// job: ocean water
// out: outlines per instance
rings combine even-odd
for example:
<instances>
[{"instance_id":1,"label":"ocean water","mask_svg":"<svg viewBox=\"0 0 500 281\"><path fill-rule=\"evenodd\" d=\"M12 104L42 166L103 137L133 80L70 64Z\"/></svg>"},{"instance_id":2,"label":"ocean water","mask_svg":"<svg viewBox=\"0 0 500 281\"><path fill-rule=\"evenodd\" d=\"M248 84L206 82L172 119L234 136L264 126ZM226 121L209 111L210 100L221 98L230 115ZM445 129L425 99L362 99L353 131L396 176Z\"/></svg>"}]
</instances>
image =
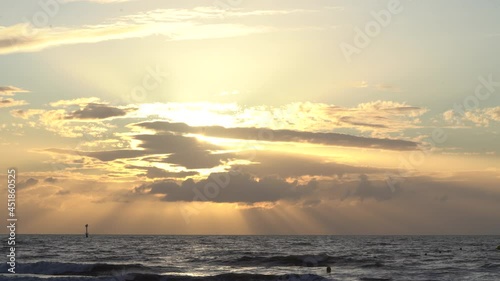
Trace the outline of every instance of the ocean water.
<instances>
[{"instance_id":1,"label":"ocean water","mask_svg":"<svg viewBox=\"0 0 500 281\"><path fill-rule=\"evenodd\" d=\"M7 273L7 263L0 265L0 280L117 280L244 280L343 280L347 281L394 280L428 281L433 280L500 280L500 251L495 249L500 243L500 236L143 236L93 235L87 239L81 235L18 235L17 240L17 259L16 274ZM2 252L8 254L6 238L2 235ZM329 275L326 271L326 266L330 266L332 271Z\"/></svg>"}]
</instances>

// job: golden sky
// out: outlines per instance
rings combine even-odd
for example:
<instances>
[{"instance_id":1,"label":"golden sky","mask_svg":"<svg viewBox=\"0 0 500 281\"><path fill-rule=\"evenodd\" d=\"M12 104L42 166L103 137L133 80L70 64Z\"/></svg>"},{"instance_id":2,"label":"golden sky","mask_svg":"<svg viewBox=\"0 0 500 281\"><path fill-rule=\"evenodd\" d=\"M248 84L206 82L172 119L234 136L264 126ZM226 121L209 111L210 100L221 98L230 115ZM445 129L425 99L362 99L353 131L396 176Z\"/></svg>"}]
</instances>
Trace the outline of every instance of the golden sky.
<instances>
[{"instance_id":1,"label":"golden sky","mask_svg":"<svg viewBox=\"0 0 500 281\"><path fill-rule=\"evenodd\" d=\"M17 168L19 232L24 233L80 233L87 222L93 233L185 234L500 234L498 219L500 212L500 73L498 4L491 1L477 3L446 1L246 1L168 1L56 0L45 3L30 0L0 5L0 175L7 179L7 168ZM7 198L6 181L0 182L0 196Z\"/></svg>"}]
</instances>

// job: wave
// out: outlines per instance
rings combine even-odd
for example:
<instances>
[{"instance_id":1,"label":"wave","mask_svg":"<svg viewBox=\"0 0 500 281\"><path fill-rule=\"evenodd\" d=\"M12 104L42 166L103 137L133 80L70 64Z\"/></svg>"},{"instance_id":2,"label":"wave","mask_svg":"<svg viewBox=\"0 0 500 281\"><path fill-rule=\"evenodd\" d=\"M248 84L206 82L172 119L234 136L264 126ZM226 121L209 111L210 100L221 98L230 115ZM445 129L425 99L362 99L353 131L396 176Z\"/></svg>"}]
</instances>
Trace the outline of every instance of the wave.
<instances>
[{"instance_id":1,"label":"wave","mask_svg":"<svg viewBox=\"0 0 500 281\"><path fill-rule=\"evenodd\" d=\"M483 265L482 264L481 268L488 269L495 269L500 268L500 264L487 263Z\"/></svg>"},{"instance_id":2,"label":"wave","mask_svg":"<svg viewBox=\"0 0 500 281\"><path fill-rule=\"evenodd\" d=\"M317 267L350 265L354 265L367 268L374 267L382 267L384 266L383 262L374 258L336 257L324 254L319 255L299 255L277 256L243 256L234 260L225 262L226 264L244 266L292 266L313 267Z\"/></svg>"},{"instance_id":3,"label":"wave","mask_svg":"<svg viewBox=\"0 0 500 281\"><path fill-rule=\"evenodd\" d=\"M303 246L311 246L314 245L310 242L291 242L290 245Z\"/></svg>"},{"instance_id":4,"label":"wave","mask_svg":"<svg viewBox=\"0 0 500 281\"><path fill-rule=\"evenodd\" d=\"M232 281L236 280L241 281L325 281L332 280L324 277L312 274L302 274L272 275L252 274L230 273L211 276L202 276L196 277L190 276L168 275L148 274L132 273L127 275L91 278L76 277L78 278L58 277L40 278L32 276L21 276L17 275L15 278L7 280L24 281L60 281L64 280L77 281L91 281L95 280L100 281L119 281L123 280L130 281ZM1 274L0 276L0 280L3 280Z\"/></svg>"},{"instance_id":5,"label":"wave","mask_svg":"<svg viewBox=\"0 0 500 281\"><path fill-rule=\"evenodd\" d=\"M127 272L134 271L132 272L150 273L154 272L152 269L140 264L112 264L102 263L90 264L68 263L41 261L40 262L21 264L16 265L16 273L25 274L55 275L72 275L95 276L111 275L117 272ZM8 264L2 264L0 267L0 273L7 273Z\"/></svg>"},{"instance_id":6,"label":"wave","mask_svg":"<svg viewBox=\"0 0 500 281\"><path fill-rule=\"evenodd\" d=\"M7 271L7 264L0 265L0 280L31 281L53 281L70 280L74 281L87 280L106 281L110 280L145 281L229 281L235 280L248 281L317 281L331 280L320 276L312 274L297 274L275 275L237 273L228 273L211 276L164 275L160 275L158 271L153 268L138 264L120 264L98 263L93 264L77 263L69 263L42 261L41 262L18 264L16 268L16 275L14 279ZM8 280L3 278L9 276Z\"/></svg>"},{"instance_id":7,"label":"wave","mask_svg":"<svg viewBox=\"0 0 500 281\"><path fill-rule=\"evenodd\" d=\"M195 277L189 276L168 276L140 274L132 276L131 275L132 279L127 279L125 280L140 281L200 281L232 281L236 280L243 281L322 281L331 280L324 277L312 274L305 274L301 275L297 274L277 275L249 274L239 273L228 273L212 276Z\"/></svg>"}]
</instances>

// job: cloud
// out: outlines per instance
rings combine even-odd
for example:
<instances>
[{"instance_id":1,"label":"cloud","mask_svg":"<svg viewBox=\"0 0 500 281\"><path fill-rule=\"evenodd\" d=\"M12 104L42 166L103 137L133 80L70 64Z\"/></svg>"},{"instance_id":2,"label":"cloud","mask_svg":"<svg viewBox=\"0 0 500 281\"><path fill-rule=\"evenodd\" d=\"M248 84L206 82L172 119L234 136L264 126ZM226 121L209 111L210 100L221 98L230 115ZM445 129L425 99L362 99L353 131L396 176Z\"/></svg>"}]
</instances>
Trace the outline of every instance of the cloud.
<instances>
[{"instance_id":1,"label":"cloud","mask_svg":"<svg viewBox=\"0 0 500 281\"><path fill-rule=\"evenodd\" d=\"M449 110L447 111L442 114L445 121L449 122L453 122L456 117L455 112L453 110Z\"/></svg>"},{"instance_id":2,"label":"cloud","mask_svg":"<svg viewBox=\"0 0 500 281\"><path fill-rule=\"evenodd\" d=\"M347 174L372 174L388 172L393 170L368 167L360 167L336 163L326 158L318 156L296 155L290 153L274 152L260 150L258 154L245 148L230 152L222 150L219 146L198 140L194 137L170 133L163 133L155 135L135 135L132 139L140 141L135 149L128 149L93 151L82 151L51 148L43 151L48 152L94 158L104 162L119 160L124 163L131 163L124 168L143 170L147 172L138 175L145 176L149 178L163 178L192 176L198 174L192 170L220 167L244 172L259 177L272 175L282 178L298 178L302 176L318 176L331 177L336 176L341 177ZM167 170L157 168L168 164ZM150 164L131 164L139 161ZM186 173L179 172L180 171L191 170Z\"/></svg>"},{"instance_id":3,"label":"cloud","mask_svg":"<svg viewBox=\"0 0 500 281\"><path fill-rule=\"evenodd\" d=\"M135 150L129 149L131 150L111 150L107 151L89 152L72 152L69 154L75 154L96 158L102 161L112 161L117 159L132 158L143 156L149 154L145 151L141 150ZM58 151L52 150L53 152L57 152ZM65 154L69 151L64 151Z\"/></svg>"},{"instance_id":4,"label":"cloud","mask_svg":"<svg viewBox=\"0 0 500 281\"><path fill-rule=\"evenodd\" d=\"M210 126L223 124L227 127L264 127L272 129L287 129L299 131L320 132L331 132L335 129L353 129L363 132L370 132L382 135L393 132L400 132L410 128L417 128L421 122L420 118L428 109L397 102L380 100L372 102L359 104L355 107L343 107L330 104L306 102L299 102L291 103L280 106L268 106L264 105L254 106L241 106L235 103L191 103L141 104L135 116L143 118L148 117L154 117L168 120L172 122L184 122L192 126ZM198 118L185 118L192 115Z\"/></svg>"},{"instance_id":5,"label":"cloud","mask_svg":"<svg viewBox=\"0 0 500 281\"><path fill-rule=\"evenodd\" d=\"M58 181L58 179L53 177L47 177L49 178L45 178L44 181L44 182L49 183L54 183Z\"/></svg>"},{"instance_id":6,"label":"cloud","mask_svg":"<svg viewBox=\"0 0 500 281\"><path fill-rule=\"evenodd\" d=\"M408 115L414 117L419 116L427 112L427 109L408 105L405 103L400 103L392 101L383 101L379 100L377 101L359 104L357 108L359 110L369 111L371 112L376 111L380 111L400 115Z\"/></svg>"},{"instance_id":7,"label":"cloud","mask_svg":"<svg viewBox=\"0 0 500 281\"><path fill-rule=\"evenodd\" d=\"M458 112L454 110L448 110L442 114L443 118L446 122L450 124L461 125L466 125L471 123L478 127L489 127L491 122L500 122L500 106L495 107L485 108L480 108L462 112Z\"/></svg>"},{"instance_id":8,"label":"cloud","mask_svg":"<svg viewBox=\"0 0 500 281\"><path fill-rule=\"evenodd\" d=\"M345 134L331 133L319 133L288 130L276 130L261 128L227 128L219 126L193 127L183 123L174 123L159 121L153 122L143 122L134 125L137 126L158 131L180 133L185 134L189 133L221 138L262 140L276 142L290 142L309 143L338 146L356 147L395 150L414 150L418 148L418 143L404 140L371 138L354 136ZM267 136L264 140L262 136Z\"/></svg>"},{"instance_id":9,"label":"cloud","mask_svg":"<svg viewBox=\"0 0 500 281\"><path fill-rule=\"evenodd\" d=\"M24 92L30 92L28 91L17 87L11 86L0 86L0 103L0 108L12 107L24 105L29 104L24 100L15 100L11 98L5 98L1 97L2 96L14 96L15 93ZM0 43L1 41L1 35L0 37ZM0 32L1 34L1 30L0 28Z\"/></svg>"},{"instance_id":10,"label":"cloud","mask_svg":"<svg viewBox=\"0 0 500 281\"><path fill-rule=\"evenodd\" d=\"M72 193L68 190L60 190L55 194L61 196L67 195Z\"/></svg>"},{"instance_id":11,"label":"cloud","mask_svg":"<svg viewBox=\"0 0 500 281\"><path fill-rule=\"evenodd\" d=\"M140 176L144 176L148 178L184 178L189 176L193 176L198 174L198 172L192 171L185 171L175 172L169 171L155 167L152 166L148 167L137 166L131 165L124 166L129 169L134 169L143 170L147 173L141 174L138 175Z\"/></svg>"},{"instance_id":12,"label":"cloud","mask_svg":"<svg viewBox=\"0 0 500 281\"><path fill-rule=\"evenodd\" d=\"M169 133L163 133L161 134L149 135L143 134L134 136L134 139L141 141L139 147L145 151L150 154L158 154L177 153L194 151L215 150L221 149L217 146L209 143L198 141L196 138L183 136Z\"/></svg>"},{"instance_id":13,"label":"cloud","mask_svg":"<svg viewBox=\"0 0 500 281\"><path fill-rule=\"evenodd\" d=\"M121 107L108 105L104 102L94 103L91 101L97 101L97 98L82 98L73 100L62 100L49 104L53 107L63 107L60 109L47 110L39 109L15 110L11 110L10 113L13 117L24 119L31 119L32 126L45 129L49 131L54 132L62 136L71 138L80 137L85 135L89 136L93 139L106 133L112 125L103 122L119 117L123 117L138 109L131 107Z\"/></svg>"},{"instance_id":14,"label":"cloud","mask_svg":"<svg viewBox=\"0 0 500 281\"><path fill-rule=\"evenodd\" d=\"M362 121L358 121L357 122L356 117L350 116L344 116L339 118L340 122L351 125L356 126L366 127L377 128L388 128L387 125L381 124L377 124L367 123ZM380 119L384 119L382 116Z\"/></svg>"},{"instance_id":15,"label":"cloud","mask_svg":"<svg viewBox=\"0 0 500 281\"><path fill-rule=\"evenodd\" d=\"M111 125L102 123L102 120L107 120L112 118L96 119L99 115L96 113L95 119L78 119L80 116L76 115L72 117L73 112L68 112L63 109L53 110L31 109L27 110L14 110L10 111L11 115L18 118L27 119L34 119L34 121L30 121L31 126L44 129L64 137L68 137L72 138L86 136L94 140L97 137L102 135L108 131Z\"/></svg>"},{"instance_id":16,"label":"cloud","mask_svg":"<svg viewBox=\"0 0 500 281\"><path fill-rule=\"evenodd\" d=\"M257 33L268 32L269 30L263 27L253 27L236 24L227 24L223 23L213 24L205 24L190 22L157 22L151 21L146 23L129 23L121 22L114 24L91 25L73 29L61 27L57 28L34 28L28 24L20 24L8 27L0 27L0 54L4 54L22 52L33 52L52 47L65 45L89 43L94 43L111 40L134 38L140 38L155 35L164 35L169 40L194 40L216 38L222 38L242 36Z\"/></svg>"},{"instance_id":17,"label":"cloud","mask_svg":"<svg viewBox=\"0 0 500 281\"><path fill-rule=\"evenodd\" d=\"M24 119L28 119L33 116L41 114L45 111L43 110L29 109L27 110L20 109L16 110L11 110L10 113L13 117Z\"/></svg>"},{"instance_id":18,"label":"cloud","mask_svg":"<svg viewBox=\"0 0 500 281\"><path fill-rule=\"evenodd\" d=\"M87 25L74 28L62 27L49 28L45 27L37 28L28 23L23 23L10 26L0 26L0 54L4 54L20 52L33 52L56 46L87 43L94 43L111 40L134 38L140 38L155 35L163 35L168 40L194 40L235 37L273 31L273 28L262 26L251 26L240 24L222 23L218 21L223 17L237 17L256 16L280 14L284 15L292 13L305 12L305 10L281 10L233 11L215 7L198 7L191 9L159 9L111 19L104 23L95 25ZM101 3L108 3L117 1L95 1ZM214 19L213 23L207 22Z\"/></svg>"},{"instance_id":19,"label":"cloud","mask_svg":"<svg viewBox=\"0 0 500 281\"><path fill-rule=\"evenodd\" d=\"M218 166L232 158L237 157L232 153L216 153L209 150L192 150L190 151L186 151L174 153L165 158L164 162L185 167L189 169L197 169L217 167Z\"/></svg>"},{"instance_id":20,"label":"cloud","mask_svg":"<svg viewBox=\"0 0 500 281\"><path fill-rule=\"evenodd\" d=\"M82 107L92 103L102 103L100 99L96 97L89 97L87 98L80 98L69 100L60 100L56 102L52 102L51 101L50 106L55 107L63 107L74 106L76 105Z\"/></svg>"},{"instance_id":21,"label":"cloud","mask_svg":"<svg viewBox=\"0 0 500 281\"><path fill-rule=\"evenodd\" d=\"M181 184L169 180L143 184L135 187L132 192L137 195L154 194L166 195L161 200L171 202L181 201L190 202L201 201L223 203L239 203L252 204L260 202L277 202L283 200L291 202L318 202L335 200L340 201L353 200L361 203L378 202L384 202L390 200L401 202L429 202L441 198L440 203L451 201L452 197L463 200L467 198L480 202L485 200L494 202L500 198L500 193L496 191L494 180L490 177L486 180L481 181L484 187L481 191L474 187L475 183L469 177L457 184L458 175L448 179L442 179L426 177L414 177L410 178L391 189L384 180L370 180L366 174L360 174L357 179L341 181L320 181L313 179L303 183L286 181L276 176L266 176L257 178L245 172L236 174L226 173L214 173L205 179L197 181L186 179Z\"/></svg>"},{"instance_id":22,"label":"cloud","mask_svg":"<svg viewBox=\"0 0 500 281\"><path fill-rule=\"evenodd\" d=\"M113 117L117 117L126 115L129 112L136 110L132 108L124 109L107 105L94 103L89 103L82 109L74 111L65 116L64 119L105 119Z\"/></svg>"},{"instance_id":23,"label":"cloud","mask_svg":"<svg viewBox=\"0 0 500 281\"><path fill-rule=\"evenodd\" d=\"M6 99L0 97L0 108L12 107L24 105L29 104L25 101L23 100L16 100L8 98Z\"/></svg>"},{"instance_id":24,"label":"cloud","mask_svg":"<svg viewBox=\"0 0 500 281\"><path fill-rule=\"evenodd\" d=\"M393 190L384 182L373 183L369 179L367 175L361 174L359 177L359 181L355 189L349 189L343 198L358 198L361 200L370 199L374 199L380 201L388 200L399 194L401 190L398 186Z\"/></svg>"},{"instance_id":25,"label":"cloud","mask_svg":"<svg viewBox=\"0 0 500 281\"><path fill-rule=\"evenodd\" d=\"M195 138L182 136L169 133L162 133L164 134L148 135L144 134L132 136L134 139L140 141L138 145L137 149L125 149L117 150L95 151L91 152L52 148L50 149L45 149L44 151L63 154L77 155L95 158L105 162L112 161L119 159L124 159L141 157L159 154L170 154L194 152L198 151L203 154L206 151L216 151L220 149L218 146L208 143L199 141Z\"/></svg>"},{"instance_id":26,"label":"cloud","mask_svg":"<svg viewBox=\"0 0 500 281\"><path fill-rule=\"evenodd\" d=\"M487 112L488 115L491 120L500 121L500 106L497 107L488 109Z\"/></svg>"},{"instance_id":27,"label":"cloud","mask_svg":"<svg viewBox=\"0 0 500 281\"><path fill-rule=\"evenodd\" d=\"M23 189L36 185L39 181L37 179L33 178L26 179L28 180L18 182L16 186L19 189Z\"/></svg>"},{"instance_id":28,"label":"cloud","mask_svg":"<svg viewBox=\"0 0 500 281\"><path fill-rule=\"evenodd\" d=\"M213 173L208 178L196 182L191 179L187 179L180 184L170 181L160 181L141 185L134 188L135 194L161 194L165 195L162 200L171 202L182 201L189 202L196 201L225 202L239 202L249 204L260 202L276 202L280 200L296 201L313 194L317 187L314 180L305 185L301 185L296 182L290 183L278 178L269 177L257 179L247 174L230 175L229 173Z\"/></svg>"},{"instance_id":29,"label":"cloud","mask_svg":"<svg viewBox=\"0 0 500 281\"><path fill-rule=\"evenodd\" d=\"M11 86L0 86L0 95L7 96L12 96L15 94L13 93L24 92L30 92L28 91L17 87Z\"/></svg>"},{"instance_id":30,"label":"cloud","mask_svg":"<svg viewBox=\"0 0 500 281\"><path fill-rule=\"evenodd\" d=\"M399 131L410 128L416 127L416 124L420 123L420 116L427 112L427 109L419 107L407 105L406 103L402 103L390 101L383 101L379 100L374 102L362 103L356 107L351 109L335 108L327 109L330 115L338 120L339 123L347 124L351 127L354 127L362 131L378 131L382 132Z\"/></svg>"},{"instance_id":31,"label":"cloud","mask_svg":"<svg viewBox=\"0 0 500 281\"><path fill-rule=\"evenodd\" d=\"M364 80L360 81L357 81L346 84L347 88L372 89L370 90L372 90L388 92L401 92L400 88L396 87L396 86L385 83L370 83Z\"/></svg>"},{"instance_id":32,"label":"cloud","mask_svg":"<svg viewBox=\"0 0 500 281\"><path fill-rule=\"evenodd\" d=\"M98 151L89 152L70 150L50 149L45 151L66 154L83 156L95 158L101 161L108 162L120 159L127 160L143 157L143 161L160 164L168 164L172 166L184 167L187 169L193 169L212 168L221 165L223 161L228 161L229 154L215 152L220 150L220 147L209 143L198 141L196 138L177 135L168 134L146 135L135 135L132 139L140 141L136 149L129 149ZM135 165L129 165L125 168L143 169L147 172L141 175L151 178L158 178L183 177L195 175L199 172L189 171L185 172L173 171L167 171L154 167L142 167ZM155 156L157 155L167 155L165 156Z\"/></svg>"}]
</instances>

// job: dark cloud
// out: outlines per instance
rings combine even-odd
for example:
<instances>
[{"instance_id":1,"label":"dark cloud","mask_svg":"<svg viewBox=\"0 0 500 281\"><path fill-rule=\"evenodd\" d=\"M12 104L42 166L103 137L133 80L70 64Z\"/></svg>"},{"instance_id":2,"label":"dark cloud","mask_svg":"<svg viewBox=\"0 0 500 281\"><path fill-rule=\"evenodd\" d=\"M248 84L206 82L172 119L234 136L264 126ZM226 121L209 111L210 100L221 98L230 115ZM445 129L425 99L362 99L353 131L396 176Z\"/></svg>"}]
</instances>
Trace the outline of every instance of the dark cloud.
<instances>
[{"instance_id":1,"label":"dark cloud","mask_svg":"<svg viewBox=\"0 0 500 281\"><path fill-rule=\"evenodd\" d=\"M16 110L14 110L10 111L11 115L18 118L23 118L23 119L27 117L27 111L20 109Z\"/></svg>"},{"instance_id":2,"label":"dark cloud","mask_svg":"<svg viewBox=\"0 0 500 281\"><path fill-rule=\"evenodd\" d=\"M15 94L13 93L20 92L29 92L23 89L12 86L0 86L0 95L2 95L11 96Z\"/></svg>"},{"instance_id":3,"label":"dark cloud","mask_svg":"<svg viewBox=\"0 0 500 281\"><path fill-rule=\"evenodd\" d=\"M169 133L161 133L163 134L147 135L137 135L133 137L141 142L138 147L142 148L150 154L155 154L176 153L187 152L195 150L216 150L221 149L217 146L209 143L199 141L195 138L191 137L187 137L175 134Z\"/></svg>"},{"instance_id":4,"label":"dark cloud","mask_svg":"<svg viewBox=\"0 0 500 281\"><path fill-rule=\"evenodd\" d=\"M195 138L163 133L158 135L140 135L133 137L142 142L138 145L141 149L136 150L130 149L89 152L55 149L45 150L52 152L92 157L104 161L109 161L142 157L142 160L151 162L166 163L191 169L213 168L231 160L248 160L253 162L247 165L236 165L231 167L259 177L272 175L284 178L306 176L337 176L341 177L346 174L370 174L388 172L392 170L367 167L360 167L336 163L321 157L296 154L260 151L222 152L220 147L209 143L199 141ZM150 167L145 176L152 178L170 177L169 175L156 170ZM150 156L162 154L166 156ZM190 175L177 175L183 177Z\"/></svg>"},{"instance_id":5,"label":"dark cloud","mask_svg":"<svg viewBox=\"0 0 500 281\"><path fill-rule=\"evenodd\" d=\"M172 164L179 165L185 167L189 169L195 169L210 168L215 167L220 165L224 162L230 159L235 157L235 155L231 153L214 153L208 150L197 150L193 151L189 151L177 153L174 153L169 156L165 158L164 162Z\"/></svg>"},{"instance_id":6,"label":"dark cloud","mask_svg":"<svg viewBox=\"0 0 500 281\"><path fill-rule=\"evenodd\" d=\"M16 184L16 187L19 189L23 189L36 185L39 181L37 179L33 178L30 178L24 181L21 181Z\"/></svg>"},{"instance_id":7,"label":"dark cloud","mask_svg":"<svg viewBox=\"0 0 500 281\"><path fill-rule=\"evenodd\" d=\"M124 109L103 104L93 103L89 103L82 109L74 111L65 116L65 119L104 119L114 117L124 116L129 112L136 110L132 108Z\"/></svg>"},{"instance_id":8,"label":"dark cloud","mask_svg":"<svg viewBox=\"0 0 500 281\"><path fill-rule=\"evenodd\" d=\"M375 124L369 123L353 120L354 118L349 116L345 116L340 118L340 121L344 123L356 126L370 127L373 128L387 128L387 126L382 124Z\"/></svg>"},{"instance_id":9,"label":"dark cloud","mask_svg":"<svg viewBox=\"0 0 500 281\"><path fill-rule=\"evenodd\" d=\"M135 150L131 149L123 150L116 150L92 152L81 152L81 154L98 159L102 161L110 161L118 159L131 158L156 154L172 154L173 159L179 163L181 162L185 164L189 162L193 163L198 160L196 158L181 160L179 156L174 156L177 154L190 154L199 156L203 154L207 154L209 150L218 150L220 147L207 143L198 141L198 140L192 137L186 137L167 133L162 134L152 135L137 135L133 138L142 142L138 145L142 150Z\"/></svg>"},{"instance_id":10,"label":"dark cloud","mask_svg":"<svg viewBox=\"0 0 500 281\"><path fill-rule=\"evenodd\" d=\"M47 178L46 179L45 177L44 182L49 183L54 183L58 181L58 179L51 177Z\"/></svg>"},{"instance_id":11,"label":"dark cloud","mask_svg":"<svg viewBox=\"0 0 500 281\"><path fill-rule=\"evenodd\" d=\"M154 135L137 135L132 138L141 141L138 145L139 149L133 149L113 150L89 152L51 148L44 151L57 153L84 156L95 158L104 161L111 161L119 159L125 159L150 156L151 155L160 154L169 155L164 157L148 157L143 160L167 163L179 166L183 166L188 169L209 168L218 166L223 162L235 156L230 153L219 152L221 148L215 145L206 142L202 142L193 137L187 137L170 133L163 133Z\"/></svg>"},{"instance_id":12,"label":"dark cloud","mask_svg":"<svg viewBox=\"0 0 500 281\"><path fill-rule=\"evenodd\" d=\"M361 137L344 134L334 133L319 133L288 130L275 130L251 127L247 128L227 128L219 126L193 127L183 123L173 123L160 121L154 122L143 122L134 125L145 128L152 129L157 131L170 132L185 134L189 133L202 134L207 136L238 139L247 139L268 141L291 142L300 142L339 146L386 149L391 150L413 150L418 149L419 143L405 140L387 139Z\"/></svg>"},{"instance_id":13,"label":"dark cloud","mask_svg":"<svg viewBox=\"0 0 500 281\"><path fill-rule=\"evenodd\" d=\"M108 161L123 158L130 158L155 154L170 154L164 158L160 162L169 163L184 166L189 169L200 168L209 168L220 165L221 161L229 158L232 155L225 153L215 153L222 148L209 143L199 141L195 138L182 136L169 133L164 133L155 135L137 135L133 138L141 142L138 146L143 150L118 150L112 151L90 152L85 155L96 158L104 161Z\"/></svg>"},{"instance_id":14,"label":"dark cloud","mask_svg":"<svg viewBox=\"0 0 500 281\"><path fill-rule=\"evenodd\" d=\"M453 201L457 200L462 199L481 202L500 202L500 192L498 188L498 175L494 172L490 173L483 171L478 171L474 172L459 173L448 178L437 178L420 176L414 177L408 177L398 184L406 190L404 191L412 191L414 197L418 195L429 200L439 198L441 202L445 202L452 201L450 198L453 198ZM474 174L476 175L465 176L469 174Z\"/></svg>"},{"instance_id":15,"label":"dark cloud","mask_svg":"<svg viewBox=\"0 0 500 281\"><path fill-rule=\"evenodd\" d=\"M33 41L32 39L27 36L19 35L12 36L0 38L0 49L7 48L14 46L21 46L25 45L25 44Z\"/></svg>"},{"instance_id":16,"label":"dark cloud","mask_svg":"<svg viewBox=\"0 0 500 281\"><path fill-rule=\"evenodd\" d=\"M127 149L129 150L111 150L107 151L87 152L75 152L75 154L96 158L102 161L112 161L117 159L132 158L143 156L148 154L148 152L147 151L139 150Z\"/></svg>"},{"instance_id":17,"label":"dark cloud","mask_svg":"<svg viewBox=\"0 0 500 281\"><path fill-rule=\"evenodd\" d=\"M71 192L67 190L61 190L57 192L56 195L60 195L61 196L70 194Z\"/></svg>"},{"instance_id":18,"label":"dark cloud","mask_svg":"<svg viewBox=\"0 0 500 281\"><path fill-rule=\"evenodd\" d=\"M133 137L136 139L141 141L140 147L142 148L150 154L169 154L168 156L158 160L157 162L163 162L185 167L188 169L210 168L218 166L223 162L235 156L230 153L224 153L218 152L221 148L218 146L208 143L199 141L195 138L182 136L169 133L162 133L164 134L152 135L140 135Z\"/></svg>"},{"instance_id":19,"label":"dark cloud","mask_svg":"<svg viewBox=\"0 0 500 281\"><path fill-rule=\"evenodd\" d=\"M0 108L5 107L10 107L23 105L27 104L26 101L22 100L16 100L9 98L5 99L0 97Z\"/></svg>"},{"instance_id":20,"label":"dark cloud","mask_svg":"<svg viewBox=\"0 0 500 281\"><path fill-rule=\"evenodd\" d=\"M401 106L397 107L387 108L381 109L385 111L392 112L390 111L402 113L419 111L424 110L424 109L420 107L408 106Z\"/></svg>"},{"instance_id":21,"label":"dark cloud","mask_svg":"<svg viewBox=\"0 0 500 281\"><path fill-rule=\"evenodd\" d=\"M315 181L311 181L305 185L298 184L297 182L290 183L279 178L271 177L266 177L261 179L257 179L247 174L214 173L207 178L196 182L192 179L188 179L179 184L172 181L161 181L145 184L134 188L134 193L145 194L165 194L164 201L186 201L235 202L246 203L250 204L260 202L275 202L281 200L295 201L311 195L317 189L317 185Z\"/></svg>"},{"instance_id":22,"label":"dark cloud","mask_svg":"<svg viewBox=\"0 0 500 281\"><path fill-rule=\"evenodd\" d=\"M0 86L0 93L11 92L15 89L14 88L10 86Z\"/></svg>"},{"instance_id":23,"label":"dark cloud","mask_svg":"<svg viewBox=\"0 0 500 281\"><path fill-rule=\"evenodd\" d=\"M359 176L359 181L356 188L348 190L344 198L351 197L358 198L362 200L369 199L374 199L380 201L388 200L392 198L402 190L398 187L392 189L384 182L380 181L376 182L371 182L367 175L363 174Z\"/></svg>"},{"instance_id":24,"label":"dark cloud","mask_svg":"<svg viewBox=\"0 0 500 281\"><path fill-rule=\"evenodd\" d=\"M184 151L173 153L165 157L151 157L143 158L143 160L148 161L162 163L167 163L173 165L180 166L184 167L188 169L197 169L210 168L218 166L232 159L238 158L238 155L235 153L231 153L215 151L199 149Z\"/></svg>"},{"instance_id":25,"label":"dark cloud","mask_svg":"<svg viewBox=\"0 0 500 281\"><path fill-rule=\"evenodd\" d=\"M483 182L484 188L478 189L471 181L458 184L454 181L421 177L409 178L396 187L392 188L382 179L370 179L366 174L360 174L357 179L334 180L311 180L307 183L288 182L279 177L272 176L257 178L245 173L213 173L208 178L197 181L189 178L181 183L169 180L158 181L141 185L134 188L134 195L147 194L164 194L163 201L182 201L233 202L250 204L260 202L276 202L282 200L298 203L302 207L327 204L333 200L359 200L364 204L372 205L373 203L382 204L390 200L392 204L400 205L409 204L435 204L432 202L450 203L450 195L454 197L453 203L459 205L470 200L474 202L493 203L500 201L500 192L496 189L498 182L487 181Z\"/></svg>"}]
</instances>

